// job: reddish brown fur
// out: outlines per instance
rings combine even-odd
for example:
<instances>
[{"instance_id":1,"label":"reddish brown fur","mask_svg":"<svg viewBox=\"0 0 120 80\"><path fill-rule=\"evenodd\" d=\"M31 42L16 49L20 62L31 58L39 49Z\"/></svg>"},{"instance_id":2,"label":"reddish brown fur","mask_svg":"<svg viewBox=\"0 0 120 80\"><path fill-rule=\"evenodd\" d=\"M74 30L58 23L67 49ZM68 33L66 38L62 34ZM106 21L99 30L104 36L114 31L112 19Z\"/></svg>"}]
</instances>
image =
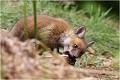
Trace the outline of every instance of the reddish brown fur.
<instances>
[{"instance_id":1,"label":"reddish brown fur","mask_svg":"<svg viewBox=\"0 0 120 80\"><path fill-rule=\"evenodd\" d=\"M70 43L72 43L70 45L74 46L72 45L77 44L79 48L84 49L86 48L86 45L83 43L86 43L84 39L74 38L73 36L74 40L73 38Z\"/></svg>"},{"instance_id":2,"label":"reddish brown fur","mask_svg":"<svg viewBox=\"0 0 120 80\"><path fill-rule=\"evenodd\" d=\"M39 31L42 29L46 27L51 25L55 27L51 27L53 28L48 30L50 30L50 34L48 31L48 34L45 34L49 36L47 38L46 41L42 41L44 42L50 46L51 48L54 44L54 47L60 46L58 45L58 41L59 39L61 34L65 32L66 30L70 30L71 29L67 23L62 19L58 18L54 18L49 16L39 15L41 16L37 16L37 22L38 34L42 33L44 32ZM15 25L11 31L10 32L11 34L21 39L22 40L24 40L24 19L20 19ZM34 21L33 16L31 16L27 18L28 32L29 39L30 38L34 38ZM39 36L40 41L41 39L41 37L43 36Z\"/></svg>"}]
</instances>

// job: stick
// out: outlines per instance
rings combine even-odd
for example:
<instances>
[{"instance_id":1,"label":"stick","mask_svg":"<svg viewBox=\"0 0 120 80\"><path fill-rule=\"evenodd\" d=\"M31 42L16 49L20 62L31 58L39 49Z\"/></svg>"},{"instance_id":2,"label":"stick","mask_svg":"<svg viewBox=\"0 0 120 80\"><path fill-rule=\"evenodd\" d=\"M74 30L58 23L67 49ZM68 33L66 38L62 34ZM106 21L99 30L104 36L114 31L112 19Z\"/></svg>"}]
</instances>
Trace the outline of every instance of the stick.
<instances>
[{"instance_id":1,"label":"stick","mask_svg":"<svg viewBox=\"0 0 120 80\"><path fill-rule=\"evenodd\" d=\"M53 58L53 56L51 55L47 55L49 56L43 56L46 58ZM64 57L68 57L68 55L60 55L58 56Z\"/></svg>"}]
</instances>

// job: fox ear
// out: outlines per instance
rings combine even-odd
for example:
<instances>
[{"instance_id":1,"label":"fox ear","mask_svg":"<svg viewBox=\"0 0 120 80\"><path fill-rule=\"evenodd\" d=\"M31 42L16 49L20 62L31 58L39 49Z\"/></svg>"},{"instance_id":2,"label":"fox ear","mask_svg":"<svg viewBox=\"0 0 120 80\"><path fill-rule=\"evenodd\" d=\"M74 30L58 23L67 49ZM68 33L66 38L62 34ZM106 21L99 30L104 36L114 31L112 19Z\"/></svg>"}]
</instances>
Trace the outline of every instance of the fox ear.
<instances>
[{"instance_id":1,"label":"fox ear","mask_svg":"<svg viewBox=\"0 0 120 80\"><path fill-rule=\"evenodd\" d=\"M94 44L94 41L90 41L87 43L87 47L92 46L90 45Z\"/></svg>"},{"instance_id":2,"label":"fox ear","mask_svg":"<svg viewBox=\"0 0 120 80\"><path fill-rule=\"evenodd\" d=\"M87 29L83 26L81 26L81 27L75 30L75 34L80 38L83 38L85 34L86 30Z\"/></svg>"}]
</instances>

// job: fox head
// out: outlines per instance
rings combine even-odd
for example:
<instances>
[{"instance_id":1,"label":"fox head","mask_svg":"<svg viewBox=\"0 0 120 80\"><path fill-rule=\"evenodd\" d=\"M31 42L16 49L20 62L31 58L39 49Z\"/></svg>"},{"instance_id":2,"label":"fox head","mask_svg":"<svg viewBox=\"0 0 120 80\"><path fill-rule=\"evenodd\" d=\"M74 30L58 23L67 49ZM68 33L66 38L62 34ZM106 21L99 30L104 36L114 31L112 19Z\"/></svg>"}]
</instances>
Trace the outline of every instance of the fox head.
<instances>
[{"instance_id":1,"label":"fox head","mask_svg":"<svg viewBox=\"0 0 120 80\"><path fill-rule=\"evenodd\" d=\"M63 53L67 54L73 58L77 58L81 56L85 53L86 49L94 43L94 41L86 42L85 38L84 37L86 30L86 28L85 27L82 27L78 28L76 31L75 29L74 35L72 35L68 37L64 40L64 52Z\"/></svg>"}]
</instances>

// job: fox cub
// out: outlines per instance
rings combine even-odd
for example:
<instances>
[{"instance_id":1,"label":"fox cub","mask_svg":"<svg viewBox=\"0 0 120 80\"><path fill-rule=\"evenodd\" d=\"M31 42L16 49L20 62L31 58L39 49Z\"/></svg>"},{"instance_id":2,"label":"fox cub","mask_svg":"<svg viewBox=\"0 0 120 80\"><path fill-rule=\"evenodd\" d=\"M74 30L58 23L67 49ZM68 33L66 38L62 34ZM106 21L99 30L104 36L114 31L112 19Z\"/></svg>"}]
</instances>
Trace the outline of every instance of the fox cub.
<instances>
[{"instance_id":1,"label":"fox cub","mask_svg":"<svg viewBox=\"0 0 120 80\"><path fill-rule=\"evenodd\" d=\"M52 49L56 48L63 47L64 51L62 52L68 52L68 54L72 57L76 57L74 58L80 57L83 53L84 55L85 50L94 43L92 42L94 41L86 42L86 41L84 37L86 31L85 27L81 27L76 30L73 30L63 19L59 18L55 18L48 16L44 15L41 15L37 16L37 26L38 36L38 40L42 41L43 42L49 47ZM25 36L24 27L24 20L23 18L19 20L15 25L10 32L10 34L14 35L14 36L19 38L20 40L24 40L24 34ZM34 18L33 16L29 16L28 18L27 16L27 30L29 39L35 38L34 37Z\"/></svg>"}]
</instances>

